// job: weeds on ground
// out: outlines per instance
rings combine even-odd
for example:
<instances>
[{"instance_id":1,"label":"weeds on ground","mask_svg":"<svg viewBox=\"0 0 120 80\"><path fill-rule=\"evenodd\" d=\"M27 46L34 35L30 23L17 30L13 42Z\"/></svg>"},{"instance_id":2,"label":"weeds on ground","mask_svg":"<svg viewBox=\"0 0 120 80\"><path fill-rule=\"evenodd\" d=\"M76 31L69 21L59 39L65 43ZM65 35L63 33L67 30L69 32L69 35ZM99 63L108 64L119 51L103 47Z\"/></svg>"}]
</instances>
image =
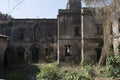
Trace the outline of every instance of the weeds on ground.
<instances>
[{"instance_id":1,"label":"weeds on ground","mask_svg":"<svg viewBox=\"0 0 120 80\"><path fill-rule=\"evenodd\" d=\"M103 70L102 68L99 73L99 76L109 78L115 78L120 77L120 59L119 61L120 57L118 56L113 55L115 54L109 54L111 55L107 58L106 65Z\"/></svg>"},{"instance_id":2,"label":"weeds on ground","mask_svg":"<svg viewBox=\"0 0 120 80\"><path fill-rule=\"evenodd\" d=\"M41 66L37 65L35 65L39 67L38 68L40 71L35 75L36 79L37 80L94 80L94 78L98 77L111 78L115 78L120 77L120 67L119 69L120 64L120 60L119 60L120 58L115 56L116 55L110 54L110 55L107 59L106 66L101 69L100 70L98 73L95 71L95 67L97 67L90 63L85 63L79 66L79 67L76 71L73 67L73 69L69 69L65 68L68 70L60 70L62 69L58 66L59 65L55 63L51 64L45 64ZM23 73L13 73L9 74L8 78L10 78L7 80L25 80L26 75Z\"/></svg>"}]
</instances>

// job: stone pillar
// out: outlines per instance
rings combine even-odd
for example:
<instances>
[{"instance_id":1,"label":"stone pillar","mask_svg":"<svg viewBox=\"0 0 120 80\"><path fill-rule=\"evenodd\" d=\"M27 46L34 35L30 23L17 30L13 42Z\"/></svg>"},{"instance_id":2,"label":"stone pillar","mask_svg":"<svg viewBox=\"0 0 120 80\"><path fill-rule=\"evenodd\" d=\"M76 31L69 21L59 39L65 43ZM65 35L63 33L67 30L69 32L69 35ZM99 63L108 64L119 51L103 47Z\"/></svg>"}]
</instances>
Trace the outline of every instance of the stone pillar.
<instances>
[{"instance_id":1,"label":"stone pillar","mask_svg":"<svg viewBox=\"0 0 120 80\"><path fill-rule=\"evenodd\" d=\"M81 9L81 63L85 62L84 61L84 31L83 18L83 9Z\"/></svg>"},{"instance_id":2,"label":"stone pillar","mask_svg":"<svg viewBox=\"0 0 120 80\"><path fill-rule=\"evenodd\" d=\"M112 24L113 37L113 47L114 53L115 55L119 55L119 33L118 24L118 20L114 20Z\"/></svg>"},{"instance_id":3,"label":"stone pillar","mask_svg":"<svg viewBox=\"0 0 120 80\"><path fill-rule=\"evenodd\" d=\"M58 16L58 20L57 33L57 62L59 65L60 57L60 51L59 46L60 48L59 42L60 44L59 39L59 35L60 37L59 32L59 18Z\"/></svg>"}]
</instances>

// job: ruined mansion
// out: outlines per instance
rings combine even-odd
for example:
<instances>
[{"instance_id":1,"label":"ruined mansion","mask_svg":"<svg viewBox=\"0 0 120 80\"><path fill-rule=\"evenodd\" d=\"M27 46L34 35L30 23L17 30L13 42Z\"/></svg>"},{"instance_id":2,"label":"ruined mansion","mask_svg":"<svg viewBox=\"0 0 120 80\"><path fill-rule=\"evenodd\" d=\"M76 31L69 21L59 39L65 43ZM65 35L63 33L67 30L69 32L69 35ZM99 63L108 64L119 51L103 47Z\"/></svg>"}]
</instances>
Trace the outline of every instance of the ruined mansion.
<instances>
[{"instance_id":1,"label":"ruined mansion","mask_svg":"<svg viewBox=\"0 0 120 80\"><path fill-rule=\"evenodd\" d=\"M83 8L83 13L81 13L81 0L69 0L67 4L66 9L59 9L57 17L57 19L11 19L7 21L0 21L0 34L3 34L9 36L8 46L6 50L4 52L4 61L6 61L9 63L38 63L42 61L56 61L57 57L57 53L59 52L59 60L62 61L70 61L77 62L79 63L81 59L81 25L82 21L81 20L81 16L83 16L84 38L84 50L85 58L87 61L94 60L92 61L96 61L99 59L101 51L101 48L103 44L103 41L101 37L99 36L103 35L102 30L102 24L98 22L97 22L92 13L88 8Z\"/></svg>"}]
</instances>

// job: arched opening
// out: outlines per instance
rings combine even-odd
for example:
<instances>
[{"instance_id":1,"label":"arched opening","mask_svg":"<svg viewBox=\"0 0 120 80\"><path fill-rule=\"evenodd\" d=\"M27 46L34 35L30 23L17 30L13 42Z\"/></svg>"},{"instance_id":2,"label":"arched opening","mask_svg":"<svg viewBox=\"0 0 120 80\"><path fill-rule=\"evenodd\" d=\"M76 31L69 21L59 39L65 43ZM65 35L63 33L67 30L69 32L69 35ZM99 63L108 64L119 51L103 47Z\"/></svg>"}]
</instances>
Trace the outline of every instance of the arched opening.
<instances>
[{"instance_id":1,"label":"arched opening","mask_svg":"<svg viewBox=\"0 0 120 80\"><path fill-rule=\"evenodd\" d=\"M16 56L14 52L14 50L12 46L8 45L8 46L4 53L4 63L3 61L4 67L10 66L9 65L17 63L15 62L16 60Z\"/></svg>"},{"instance_id":2,"label":"arched opening","mask_svg":"<svg viewBox=\"0 0 120 80\"><path fill-rule=\"evenodd\" d=\"M39 58L39 48L35 47L33 47L32 52L32 62L38 62Z\"/></svg>"},{"instance_id":3,"label":"arched opening","mask_svg":"<svg viewBox=\"0 0 120 80\"><path fill-rule=\"evenodd\" d=\"M39 45L35 45L35 44L31 46L31 59L33 63L35 63L39 62L39 57L40 59L39 55L40 57L40 49Z\"/></svg>"},{"instance_id":4,"label":"arched opening","mask_svg":"<svg viewBox=\"0 0 120 80\"><path fill-rule=\"evenodd\" d=\"M17 59L18 63L25 63L25 49L22 47L18 47L17 50Z\"/></svg>"},{"instance_id":5,"label":"arched opening","mask_svg":"<svg viewBox=\"0 0 120 80\"><path fill-rule=\"evenodd\" d=\"M8 58L9 60L8 55L8 51L5 51L4 56L4 62L3 63L4 67L8 67L9 63L9 62Z\"/></svg>"}]
</instances>

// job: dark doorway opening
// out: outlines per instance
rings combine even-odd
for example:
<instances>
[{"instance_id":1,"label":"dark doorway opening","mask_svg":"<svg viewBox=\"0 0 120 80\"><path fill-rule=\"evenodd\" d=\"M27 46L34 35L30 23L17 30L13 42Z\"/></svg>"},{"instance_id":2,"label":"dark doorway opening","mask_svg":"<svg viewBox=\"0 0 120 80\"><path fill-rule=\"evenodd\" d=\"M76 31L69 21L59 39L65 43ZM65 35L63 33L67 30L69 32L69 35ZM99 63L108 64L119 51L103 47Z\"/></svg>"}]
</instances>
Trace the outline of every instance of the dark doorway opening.
<instances>
[{"instance_id":1,"label":"dark doorway opening","mask_svg":"<svg viewBox=\"0 0 120 80\"><path fill-rule=\"evenodd\" d=\"M8 57L8 55L6 51L4 55L4 60L3 65L4 67L8 67L9 63L8 65L9 62Z\"/></svg>"},{"instance_id":2,"label":"dark doorway opening","mask_svg":"<svg viewBox=\"0 0 120 80\"><path fill-rule=\"evenodd\" d=\"M99 45L95 50L97 53L97 62L99 62L101 56L103 45L103 41L101 41L100 40Z\"/></svg>"},{"instance_id":3,"label":"dark doorway opening","mask_svg":"<svg viewBox=\"0 0 120 80\"><path fill-rule=\"evenodd\" d=\"M40 49L39 45L33 44L31 47L31 54L32 52L31 57L33 63L38 63L39 61L40 56L39 58L40 54Z\"/></svg>"},{"instance_id":4,"label":"dark doorway opening","mask_svg":"<svg viewBox=\"0 0 120 80\"><path fill-rule=\"evenodd\" d=\"M17 55L18 63L25 63L25 49L22 47L18 47L17 50Z\"/></svg>"},{"instance_id":5,"label":"dark doorway opening","mask_svg":"<svg viewBox=\"0 0 120 80\"><path fill-rule=\"evenodd\" d=\"M35 47L33 47L32 52L32 62L38 62L39 60L39 48Z\"/></svg>"},{"instance_id":6,"label":"dark doorway opening","mask_svg":"<svg viewBox=\"0 0 120 80\"><path fill-rule=\"evenodd\" d=\"M4 62L3 63L4 67L7 67L11 65L17 63L15 62L16 60L16 56L14 52L14 50L12 46L8 45L7 49L5 50L4 54L3 58L4 56Z\"/></svg>"}]
</instances>

